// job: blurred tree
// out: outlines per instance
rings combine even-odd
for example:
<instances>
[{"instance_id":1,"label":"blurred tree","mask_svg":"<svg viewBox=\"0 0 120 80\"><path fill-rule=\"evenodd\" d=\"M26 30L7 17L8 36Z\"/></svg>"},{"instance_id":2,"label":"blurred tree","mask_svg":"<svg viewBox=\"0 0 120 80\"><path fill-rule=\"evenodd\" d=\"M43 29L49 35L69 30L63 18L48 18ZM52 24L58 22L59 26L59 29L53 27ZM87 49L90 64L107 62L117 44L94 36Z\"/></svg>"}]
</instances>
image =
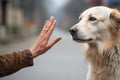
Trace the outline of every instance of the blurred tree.
<instances>
[{"instance_id":1,"label":"blurred tree","mask_svg":"<svg viewBox=\"0 0 120 80\"><path fill-rule=\"evenodd\" d=\"M6 13L8 0L1 0L1 9L2 15L1 13L2 17L1 15L2 19L2 23L1 21L2 26L7 27L6 24Z\"/></svg>"},{"instance_id":2,"label":"blurred tree","mask_svg":"<svg viewBox=\"0 0 120 80\"><path fill-rule=\"evenodd\" d=\"M45 8L44 10L44 4L43 6L42 0L20 0L21 3L20 6L23 10L24 14L24 19L27 21L33 21L37 22L40 26L44 24L45 21L47 16L45 15L47 15L46 10Z\"/></svg>"}]
</instances>

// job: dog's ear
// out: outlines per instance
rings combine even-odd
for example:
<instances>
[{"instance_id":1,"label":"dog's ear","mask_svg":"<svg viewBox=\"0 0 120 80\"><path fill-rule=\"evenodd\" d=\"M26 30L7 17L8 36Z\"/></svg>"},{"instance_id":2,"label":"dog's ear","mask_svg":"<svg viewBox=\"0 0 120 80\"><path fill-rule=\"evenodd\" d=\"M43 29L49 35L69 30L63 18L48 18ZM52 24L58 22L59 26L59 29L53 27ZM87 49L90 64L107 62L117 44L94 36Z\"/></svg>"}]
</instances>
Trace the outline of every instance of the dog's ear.
<instances>
[{"instance_id":1,"label":"dog's ear","mask_svg":"<svg viewBox=\"0 0 120 80\"><path fill-rule=\"evenodd\" d=\"M109 18L110 20L110 29L113 30L111 31L115 33L116 32L120 31L120 12L118 10L114 9L113 9L111 13Z\"/></svg>"},{"instance_id":2,"label":"dog's ear","mask_svg":"<svg viewBox=\"0 0 120 80\"><path fill-rule=\"evenodd\" d=\"M120 12L118 10L114 9L113 9L110 15L110 19L111 19L118 24L120 24Z\"/></svg>"}]
</instances>

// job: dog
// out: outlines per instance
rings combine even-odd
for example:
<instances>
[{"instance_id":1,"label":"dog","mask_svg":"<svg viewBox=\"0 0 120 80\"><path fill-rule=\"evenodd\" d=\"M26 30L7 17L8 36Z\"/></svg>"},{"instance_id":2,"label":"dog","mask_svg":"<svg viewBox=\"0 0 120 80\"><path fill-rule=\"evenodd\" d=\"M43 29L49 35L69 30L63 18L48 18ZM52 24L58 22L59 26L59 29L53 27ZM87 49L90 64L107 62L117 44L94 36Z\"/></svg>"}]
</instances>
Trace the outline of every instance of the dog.
<instances>
[{"instance_id":1,"label":"dog","mask_svg":"<svg viewBox=\"0 0 120 80\"><path fill-rule=\"evenodd\" d=\"M72 36L73 40L79 43L83 43L84 47L85 55L86 59L88 62L88 69L87 80L120 80L120 13L118 10L109 8L104 6L95 6L97 7L92 7L86 10L80 15L79 19L80 21L72 27L71 27L69 31Z\"/></svg>"}]
</instances>

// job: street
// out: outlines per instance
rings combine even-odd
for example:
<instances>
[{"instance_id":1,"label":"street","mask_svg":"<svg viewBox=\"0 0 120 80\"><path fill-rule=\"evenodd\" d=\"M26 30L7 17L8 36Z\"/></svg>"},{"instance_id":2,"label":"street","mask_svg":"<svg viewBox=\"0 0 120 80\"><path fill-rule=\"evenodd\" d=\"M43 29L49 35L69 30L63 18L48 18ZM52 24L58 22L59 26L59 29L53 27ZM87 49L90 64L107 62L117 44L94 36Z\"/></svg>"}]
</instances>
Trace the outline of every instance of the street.
<instances>
[{"instance_id":1,"label":"street","mask_svg":"<svg viewBox=\"0 0 120 80\"><path fill-rule=\"evenodd\" d=\"M62 38L63 39L54 46L47 52L43 55L40 56L35 59L34 60L34 66L26 68L23 69L11 75L0 79L1 80L86 80L87 70L87 63L84 57L83 51L82 49L82 45L77 43L72 40L71 35L67 32L66 32L56 29L52 35L51 39L56 38L54 37L61 36ZM25 49L29 49L32 45L36 39L37 37L38 36L33 36L25 39L21 39L17 41L10 43L12 44L4 45L0 45L0 53L9 53L15 51L23 50Z\"/></svg>"}]
</instances>

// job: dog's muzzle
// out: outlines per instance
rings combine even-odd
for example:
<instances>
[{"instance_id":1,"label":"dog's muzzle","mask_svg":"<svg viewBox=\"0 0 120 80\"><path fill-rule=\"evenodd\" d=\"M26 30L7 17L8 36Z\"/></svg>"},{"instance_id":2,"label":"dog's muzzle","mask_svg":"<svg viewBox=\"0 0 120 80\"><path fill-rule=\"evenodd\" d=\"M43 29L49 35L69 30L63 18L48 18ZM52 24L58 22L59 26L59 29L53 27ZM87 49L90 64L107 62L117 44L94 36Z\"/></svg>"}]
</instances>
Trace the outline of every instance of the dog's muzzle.
<instances>
[{"instance_id":1,"label":"dog's muzzle","mask_svg":"<svg viewBox=\"0 0 120 80\"><path fill-rule=\"evenodd\" d=\"M79 33L77 28L71 28L69 31L73 38L73 40L77 41L78 42L86 42L94 40L92 38L88 38L86 39L84 35L81 33L80 35L80 31ZM79 35L78 36L78 34L79 34Z\"/></svg>"},{"instance_id":2,"label":"dog's muzzle","mask_svg":"<svg viewBox=\"0 0 120 80\"><path fill-rule=\"evenodd\" d=\"M76 28L71 28L69 31L72 36L74 40L78 39L78 29Z\"/></svg>"},{"instance_id":3,"label":"dog's muzzle","mask_svg":"<svg viewBox=\"0 0 120 80\"><path fill-rule=\"evenodd\" d=\"M70 32L72 36L76 35L78 31L75 27L74 29L70 29L69 32Z\"/></svg>"}]
</instances>

